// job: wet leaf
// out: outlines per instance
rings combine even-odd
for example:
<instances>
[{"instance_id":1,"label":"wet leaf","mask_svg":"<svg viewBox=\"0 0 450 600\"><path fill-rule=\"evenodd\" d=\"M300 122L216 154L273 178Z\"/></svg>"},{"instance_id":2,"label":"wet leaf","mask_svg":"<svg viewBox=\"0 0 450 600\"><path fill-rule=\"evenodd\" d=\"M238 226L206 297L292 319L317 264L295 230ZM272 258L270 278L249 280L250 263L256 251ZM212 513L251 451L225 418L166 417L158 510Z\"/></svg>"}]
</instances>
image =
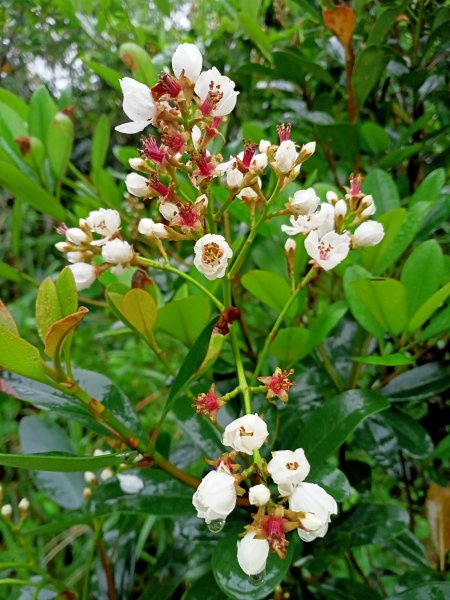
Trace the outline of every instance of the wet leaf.
<instances>
[{"instance_id":1,"label":"wet leaf","mask_svg":"<svg viewBox=\"0 0 450 600\"><path fill-rule=\"evenodd\" d=\"M61 308L55 283L48 277L44 279L39 287L36 302L36 324L39 335L43 342L50 328L54 323L62 318Z\"/></svg>"}]
</instances>

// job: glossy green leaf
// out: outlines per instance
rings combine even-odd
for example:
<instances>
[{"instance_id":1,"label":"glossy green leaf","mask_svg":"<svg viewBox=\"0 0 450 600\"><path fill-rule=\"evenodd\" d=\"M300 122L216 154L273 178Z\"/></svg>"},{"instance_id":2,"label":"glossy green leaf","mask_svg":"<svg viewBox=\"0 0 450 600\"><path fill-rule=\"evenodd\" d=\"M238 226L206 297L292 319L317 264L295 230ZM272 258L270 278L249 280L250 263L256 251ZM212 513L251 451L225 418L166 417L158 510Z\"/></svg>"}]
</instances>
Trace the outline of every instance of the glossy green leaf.
<instances>
[{"instance_id":1,"label":"glossy green leaf","mask_svg":"<svg viewBox=\"0 0 450 600\"><path fill-rule=\"evenodd\" d=\"M308 481L310 481L318 484L334 497L337 502L344 502L350 496L351 492L350 484L345 474L341 470L331 467L328 465L321 465L313 468L308 476Z\"/></svg>"},{"instance_id":2,"label":"glossy green leaf","mask_svg":"<svg viewBox=\"0 0 450 600\"><path fill-rule=\"evenodd\" d=\"M286 279L276 273L262 270L250 270L242 278L242 286L259 300L271 308L277 313L280 313L292 294L291 288ZM294 301L287 314L288 318L292 319L296 317L298 313L298 302Z\"/></svg>"},{"instance_id":3,"label":"glossy green leaf","mask_svg":"<svg viewBox=\"0 0 450 600\"><path fill-rule=\"evenodd\" d=\"M450 458L450 434L449 434L439 442L436 447L433 453L433 458L448 459Z\"/></svg>"},{"instance_id":4,"label":"glossy green leaf","mask_svg":"<svg viewBox=\"0 0 450 600\"><path fill-rule=\"evenodd\" d=\"M217 585L212 572L209 572L204 575L195 581L192 585L188 587L181 600L205 600L206 597L209 600L224 600L224 594Z\"/></svg>"},{"instance_id":5,"label":"glossy green leaf","mask_svg":"<svg viewBox=\"0 0 450 600\"><path fill-rule=\"evenodd\" d=\"M29 179L18 169L14 166L4 161L0 161L0 184L6 188L13 194L25 199L27 203L37 210L53 217L58 220L64 220L65 216L65 211L58 201L44 189Z\"/></svg>"},{"instance_id":6,"label":"glossy green leaf","mask_svg":"<svg viewBox=\"0 0 450 600\"><path fill-rule=\"evenodd\" d=\"M393 335L397 335L405 330L407 325L407 303L406 290L402 283L393 279L367 279L353 282L351 286L370 313L383 329Z\"/></svg>"},{"instance_id":7,"label":"glossy green leaf","mask_svg":"<svg viewBox=\"0 0 450 600\"><path fill-rule=\"evenodd\" d=\"M77 456L67 455L61 452L47 453L17 454L0 454L0 465L31 470L45 471L62 473L63 472L78 472L91 471L113 465L118 465L127 461L129 457L135 456L134 454L124 453L111 453L110 455L94 456Z\"/></svg>"},{"instance_id":8,"label":"glossy green leaf","mask_svg":"<svg viewBox=\"0 0 450 600\"><path fill-rule=\"evenodd\" d=\"M59 111L53 118L48 128L46 138L46 145L47 153L51 167L56 179L60 180L63 176L66 170L72 151L74 139L74 129L72 121L68 116Z\"/></svg>"},{"instance_id":9,"label":"glossy green leaf","mask_svg":"<svg viewBox=\"0 0 450 600\"><path fill-rule=\"evenodd\" d=\"M119 54L121 59L132 72L136 78L149 86L151 86L155 84L157 80L157 73L153 65L152 59L145 49L138 45L132 42L126 42L121 45L119 49Z\"/></svg>"},{"instance_id":10,"label":"glossy green leaf","mask_svg":"<svg viewBox=\"0 0 450 600\"><path fill-rule=\"evenodd\" d=\"M430 581L413 587L398 594L389 596L386 600L448 600L450 593L450 583L443 581Z\"/></svg>"},{"instance_id":11,"label":"glossy green leaf","mask_svg":"<svg viewBox=\"0 0 450 600\"><path fill-rule=\"evenodd\" d=\"M343 280L345 297L349 305L354 318L358 321L361 326L375 337L381 340L384 336L384 329L374 317L356 292L353 288L354 282L366 279L372 275L363 268L358 265L353 265L346 269Z\"/></svg>"},{"instance_id":12,"label":"glossy green leaf","mask_svg":"<svg viewBox=\"0 0 450 600\"><path fill-rule=\"evenodd\" d=\"M380 543L394 538L405 531L408 526L409 519L407 511L399 506L392 504L360 504L353 510L347 513L345 521L340 525L336 533L340 540L345 541L345 546L350 547Z\"/></svg>"},{"instance_id":13,"label":"glossy green leaf","mask_svg":"<svg viewBox=\"0 0 450 600\"><path fill-rule=\"evenodd\" d=\"M381 600L382 598L375 590L357 581L350 579L346 579L339 577L332 577L326 581L320 582L319 589L322 594L322 598L337 600L354 600L358 599L371 600Z\"/></svg>"},{"instance_id":14,"label":"glossy green leaf","mask_svg":"<svg viewBox=\"0 0 450 600\"><path fill-rule=\"evenodd\" d=\"M390 138L385 129L376 123L367 120L361 127L361 133L365 146L376 156L377 156L384 152L390 145Z\"/></svg>"},{"instance_id":15,"label":"glossy green leaf","mask_svg":"<svg viewBox=\"0 0 450 600\"><path fill-rule=\"evenodd\" d=\"M56 112L56 107L48 91L45 86L41 86L34 92L29 105L28 120L29 130L29 134L38 138L45 144L47 137L47 133L53 118Z\"/></svg>"},{"instance_id":16,"label":"glossy green leaf","mask_svg":"<svg viewBox=\"0 0 450 600\"><path fill-rule=\"evenodd\" d=\"M46 382L48 379L45 372L39 352L36 348L1 325L0 326L0 367L6 370L37 381Z\"/></svg>"},{"instance_id":17,"label":"glossy green leaf","mask_svg":"<svg viewBox=\"0 0 450 600\"><path fill-rule=\"evenodd\" d=\"M434 313L437 310L441 307L450 295L450 282L437 291L429 298L423 304L413 315L409 323L409 331L413 332L420 328Z\"/></svg>"},{"instance_id":18,"label":"glossy green leaf","mask_svg":"<svg viewBox=\"0 0 450 600\"><path fill-rule=\"evenodd\" d=\"M396 354L385 355L381 356L368 356L352 357L352 361L358 362L366 364L371 364L385 366L396 366L403 365L414 364L414 359L403 354L394 353Z\"/></svg>"},{"instance_id":19,"label":"glossy green leaf","mask_svg":"<svg viewBox=\"0 0 450 600\"><path fill-rule=\"evenodd\" d=\"M79 324L85 317L89 311L86 307L81 306L76 313L74 313L52 323L45 336L45 352L50 358L54 358L60 351L67 337Z\"/></svg>"},{"instance_id":20,"label":"glossy green leaf","mask_svg":"<svg viewBox=\"0 0 450 600\"><path fill-rule=\"evenodd\" d=\"M237 561L237 548L238 534L242 532L242 529L228 531L215 547L212 562L214 575L218 585L228 598L236 600L261 600L267 597L284 578L292 561L297 544L296 536L290 534L286 557L283 561L274 553L270 551L266 566L265 575L260 585L256 586L251 583L248 576L242 571Z\"/></svg>"},{"instance_id":21,"label":"glossy green leaf","mask_svg":"<svg viewBox=\"0 0 450 600\"><path fill-rule=\"evenodd\" d=\"M409 256L403 267L401 275L401 281L406 287L408 299L408 310L409 316L413 316L416 312L433 293L437 291L442 278L444 267L444 261L441 249L436 240L431 239L424 242L416 247Z\"/></svg>"},{"instance_id":22,"label":"glossy green leaf","mask_svg":"<svg viewBox=\"0 0 450 600\"><path fill-rule=\"evenodd\" d=\"M102 114L96 125L93 136L91 152L91 171L94 172L102 168L104 164L109 147L110 135L110 125L108 117Z\"/></svg>"},{"instance_id":23,"label":"glossy green leaf","mask_svg":"<svg viewBox=\"0 0 450 600\"><path fill-rule=\"evenodd\" d=\"M424 567L429 568L429 563L426 556L424 546L410 530L406 530L394 539L389 541L385 549L391 553L402 561L407 563L415 567Z\"/></svg>"},{"instance_id":24,"label":"glossy green leaf","mask_svg":"<svg viewBox=\"0 0 450 600\"><path fill-rule=\"evenodd\" d=\"M430 457L433 451L434 447L432 440L422 425L403 412L390 410L384 412L381 416L392 428L398 440L399 446L402 449L410 456L417 459L424 459Z\"/></svg>"},{"instance_id":25,"label":"glossy green leaf","mask_svg":"<svg viewBox=\"0 0 450 600\"><path fill-rule=\"evenodd\" d=\"M25 454L38 454L52 452L60 452L68 454L74 454L73 446L65 433L58 425L44 417L32 415L23 418L20 422L19 431L20 443ZM34 471L33 479L38 487L52 500L65 508L73 509L80 508L84 502L83 494L84 482L82 473L75 473L43 471Z\"/></svg>"},{"instance_id":26,"label":"glossy green leaf","mask_svg":"<svg viewBox=\"0 0 450 600\"><path fill-rule=\"evenodd\" d=\"M153 468L134 472L144 481L144 488L137 494L128 494L122 491L116 479L110 480L98 488L95 492L92 499L92 507L97 516L120 512L142 513L148 515L171 518L191 516L195 513L192 504L192 490L161 471Z\"/></svg>"},{"instance_id":27,"label":"glossy green leaf","mask_svg":"<svg viewBox=\"0 0 450 600\"><path fill-rule=\"evenodd\" d=\"M211 311L210 303L206 298L198 296L192 296L180 299L174 300L167 304L159 310L156 325L156 329L164 332L180 340L189 346L193 344L210 319Z\"/></svg>"},{"instance_id":28,"label":"glossy green leaf","mask_svg":"<svg viewBox=\"0 0 450 600\"><path fill-rule=\"evenodd\" d=\"M76 312L78 307L78 295L72 270L68 267L65 267L60 273L56 282L56 290L63 318L64 317Z\"/></svg>"},{"instance_id":29,"label":"glossy green leaf","mask_svg":"<svg viewBox=\"0 0 450 600\"><path fill-rule=\"evenodd\" d=\"M400 206L400 199L398 191L394 181L391 175L385 171L380 169L372 169L367 175L363 183L363 193L372 195L374 199L376 207L376 218L382 214L397 208Z\"/></svg>"},{"instance_id":30,"label":"glossy green leaf","mask_svg":"<svg viewBox=\"0 0 450 600\"><path fill-rule=\"evenodd\" d=\"M0 88L0 102L4 103L14 110L22 119L27 120L28 112L28 106L24 100L15 94L8 90L4 88Z\"/></svg>"},{"instance_id":31,"label":"glossy green leaf","mask_svg":"<svg viewBox=\"0 0 450 600\"><path fill-rule=\"evenodd\" d=\"M303 328L297 327L292 327L284 329L280 329L269 348L271 354L280 361L280 364L287 368L305 355L310 335L309 331Z\"/></svg>"},{"instance_id":32,"label":"glossy green leaf","mask_svg":"<svg viewBox=\"0 0 450 600\"><path fill-rule=\"evenodd\" d=\"M358 106L361 108L369 95L372 89L377 83L382 75L389 59L389 54L385 49L372 46L368 46L358 53L355 63L352 80Z\"/></svg>"},{"instance_id":33,"label":"glossy green leaf","mask_svg":"<svg viewBox=\"0 0 450 600\"><path fill-rule=\"evenodd\" d=\"M397 464L399 459L398 455L399 447L398 440L392 428L383 417L383 413L372 415L359 426L355 433L355 446L366 453L379 466L383 468L391 468Z\"/></svg>"},{"instance_id":34,"label":"glossy green leaf","mask_svg":"<svg viewBox=\"0 0 450 600\"><path fill-rule=\"evenodd\" d=\"M0 326L7 330L15 336L20 336L14 319L6 305L5 305L0 298Z\"/></svg>"},{"instance_id":35,"label":"glossy green leaf","mask_svg":"<svg viewBox=\"0 0 450 600\"><path fill-rule=\"evenodd\" d=\"M317 465L321 465L326 458L343 444L349 436L360 423L369 416L389 408L389 402L379 394L371 391L349 390L329 400L322 406L311 414L297 434L293 447L303 447L310 463L314 469Z\"/></svg>"},{"instance_id":36,"label":"glossy green leaf","mask_svg":"<svg viewBox=\"0 0 450 600\"><path fill-rule=\"evenodd\" d=\"M93 71L99 76L109 85L116 90L120 92L121 90L119 79L123 76L119 72L115 70L97 62L89 60L83 59L83 63L89 68Z\"/></svg>"},{"instance_id":37,"label":"glossy green leaf","mask_svg":"<svg viewBox=\"0 0 450 600\"><path fill-rule=\"evenodd\" d=\"M421 201L433 203L438 199L446 180L445 170L442 167L429 173L421 183L413 195L410 202L411 206Z\"/></svg>"},{"instance_id":38,"label":"glossy green leaf","mask_svg":"<svg viewBox=\"0 0 450 600\"><path fill-rule=\"evenodd\" d=\"M62 318L61 308L55 283L48 277L44 279L39 287L36 302L36 324L39 335L44 342L49 329L54 323Z\"/></svg>"},{"instance_id":39,"label":"glossy green leaf","mask_svg":"<svg viewBox=\"0 0 450 600\"><path fill-rule=\"evenodd\" d=\"M441 393L450 387L450 368L443 364L437 362L433 362L415 368L399 375L381 389L381 394L393 401L411 401L428 400L431 396Z\"/></svg>"}]
</instances>

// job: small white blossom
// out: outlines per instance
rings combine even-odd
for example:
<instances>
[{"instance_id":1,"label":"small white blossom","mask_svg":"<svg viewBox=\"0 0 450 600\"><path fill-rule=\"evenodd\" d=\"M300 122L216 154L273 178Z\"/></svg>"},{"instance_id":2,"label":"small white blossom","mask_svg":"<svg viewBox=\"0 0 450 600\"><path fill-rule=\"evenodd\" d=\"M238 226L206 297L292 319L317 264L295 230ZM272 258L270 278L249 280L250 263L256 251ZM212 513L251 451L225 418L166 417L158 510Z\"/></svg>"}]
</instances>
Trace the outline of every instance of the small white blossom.
<instances>
[{"instance_id":1,"label":"small white blossom","mask_svg":"<svg viewBox=\"0 0 450 600\"><path fill-rule=\"evenodd\" d=\"M13 509L11 504L6 504L1 507L0 512L3 518L7 519L8 521L11 517L13 513Z\"/></svg>"},{"instance_id":2,"label":"small white blossom","mask_svg":"<svg viewBox=\"0 0 450 600\"><path fill-rule=\"evenodd\" d=\"M87 484L90 485L96 482L97 480L97 478L94 472L88 471L84 473L84 479Z\"/></svg>"},{"instance_id":3,"label":"small white blossom","mask_svg":"<svg viewBox=\"0 0 450 600\"><path fill-rule=\"evenodd\" d=\"M55 242L55 247L58 251L62 252L66 252L69 250L70 246L71 245L66 242L61 241L56 243Z\"/></svg>"},{"instance_id":4,"label":"small white blossom","mask_svg":"<svg viewBox=\"0 0 450 600\"><path fill-rule=\"evenodd\" d=\"M65 258L69 261L67 262L74 263L83 262L84 254L83 252L73 251L69 252L67 252Z\"/></svg>"},{"instance_id":5,"label":"small white blossom","mask_svg":"<svg viewBox=\"0 0 450 600\"><path fill-rule=\"evenodd\" d=\"M147 168L146 162L141 158L135 157L134 158L130 158L128 162L131 168L136 170L145 171Z\"/></svg>"},{"instance_id":6,"label":"small white blossom","mask_svg":"<svg viewBox=\"0 0 450 600\"><path fill-rule=\"evenodd\" d=\"M321 203L318 211L307 214L301 214L296 217L292 215L290 218L291 226L284 225L280 226L283 232L289 235L307 234L308 233L315 230L319 230L325 232L330 231L334 226L334 209L329 203Z\"/></svg>"},{"instance_id":7,"label":"small white blossom","mask_svg":"<svg viewBox=\"0 0 450 600\"><path fill-rule=\"evenodd\" d=\"M326 233L323 237L319 238L317 231L311 231L305 240L305 248L309 256L314 259L316 263L326 270L331 270L346 258L350 249L350 237L347 233L339 234L333 231Z\"/></svg>"},{"instance_id":8,"label":"small white blossom","mask_svg":"<svg viewBox=\"0 0 450 600\"><path fill-rule=\"evenodd\" d=\"M126 176L125 183L128 192L134 196L139 197L144 197L150 194L150 189L148 183L148 179L145 177L136 173L130 173Z\"/></svg>"},{"instance_id":9,"label":"small white blossom","mask_svg":"<svg viewBox=\"0 0 450 600\"><path fill-rule=\"evenodd\" d=\"M264 571L269 553L269 544L267 539L255 539L255 533L247 533L241 540L237 542L237 559L240 567L249 576L258 574Z\"/></svg>"},{"instance_id":10,"label":"small white blossom","mask_svg":"<svg viewBox=\"0 0 450 600\"><path fill-rule=\"evenodd\" d=\"M129 134L133 134L143 130L150 122L153 118L156 112L156 106L153 100L150 90L148 86L137 81L132 78L126 77L119 80L124 97L123 100L123 110L127 116L131 119L131 121L118 126L115 129L120 132Z\"/></svg>"},{"instance_id":11,"label":"small white blossom","mask_svg":"<svg viewBox=\"0 0 450 600\"><path fill-rule=\"evenodd\" d=\"M136 494L140 492L144 487L144 483L142 479L136 475L132 474L119 474L117 475L120 487L123 492L129 494Z\"/></svg>"},{"instance_id":12,"label":"small white blossom","mask_svg":"<svg viewBox=\"0 0 450 600\"><path fill-rule=\"evenodd\" d=\"M232 112L235 107L237 98L239 92L235 91L235 82L226 76L221 75L214 66L213 68L200 74L195 85L195 92L200 100L200 110L205 114L217 117L221 117L227 115Z\"/></svg>"},{"instance_id":13,"label":"small white blossom","mask_svg":"<svg viewBox=\"0 0 450 600\"><path fill-rule=\"evenodd\" d=\"M91 211L85 221L88 226L93 232L97 233L106 238L110 237L117 232L121 224L121 220L118 211L111 209L102 209Z\"/></svg>"},{"instance_id":14,"label":"small white blossom","mask_svg":"<svg viewBox=\"0 0 450 600\"><path fill-rule=\"evenodd\" d=\"M283 140L275 153L275 162L277 167L281 173L285 174L289 173L292 169L297 158L297 151L294 142L291 140Z\"/></svg>"},{"instance_id":15,"label":"small white blossom","mask_svg":"<svg viewBox=\"0 0 450 600\"><path fill-rule=\"evenodd\" d=\"M335 216L337 218L344 218L347 213L347 203L342 199L341 199L336 202L334 206Z\"/></svg>"},{"instance_id":16,"label":"small white blossom","mask_svg":"<svg viewBox=\"0 0 450 600\"><path fill-rule=\"evenodd\" d=\"M263 444L268 436L268 431L266 423L256 414L247 414L235 420L226 426L225 430L222 437L222 443L226 446L230 446L236 451L251 455L253 451L260 448Z\"/></svg>"},{"instance_id":17,"label":"small white blossom","mask_svg":"<svg viewBox=\"0 0 450 600\"><path fill-rule=\"evenodd\" d=\"M380 222L369 220L359 225L356 229L352 237L352 243L353 247L364 247L377 245L384 238L384 230L383 226Z\"/></svg>"},{"instance_id":18,"label":"small white blossom","mask_svg":"<svg viewBox=\"0 0 450 600\"><path fill-rule=\"evenodd\" d=\"M263 153L257 153L253 158L250 164L250 167L259 170L264 170L268 163L268 159L267 154Z\"/></svg>"},{"instance_id":19,"label":"small white blossom","mask_svg":"<svg viewBox=\"0 0 450 600\"><path fill-rule=\"evenodd\" d=\"M326 194L326 199L329 203L334 204L339 200L338 196L335 192L330 190Z\"/></svg>"},{"instance_id":20,"label":"small white blossom","mask_svg":"<svg viewBox=\"0 0 450 600\"><path fill-rule=\"evenodd\" d=\"M320 521L321 525L317 528L317 520L311 519L309 523L305 520L305 524L309 524L310 528L313 527L313 531L306 531L299 528L298 531L299 536L303 541L308 542L320 537L324 537L328 529L328 525L331 521L330 516L337 513L337 504L333 497L322 488L316 484L302 482L296 487L289 499L289 508L296 512L312 513L314 517Z\"/></svg>"},{"instance_id":21,"label":"small white blossom","mask_svg":"<svg viewBox=\"0 0 450 600\"><path fill-rule=\"evenodd\" d=\"M303 449L299 448L294 451L286 450L272 452L272 458L267 467L273 481L279 485L280 494L284 496L289 495L295 485L301 483L307 476L310 470L310 466L305 456Z\"/></svg>"},{"instance_id":22,"label":"small white blossom","mask_svg":"<svg viewBox=\"0 0 450 600\"><path fill-rule=\"evenodd\" d=\"M296 250L297 245L294 239L290 238L288 238L285 243L284 248L286 253L289 254L295 252Z\"/></svg>"},{"instance_id":23,"label":"small white blossom","mask_svg":"<svg viewBox=\"0 0 450 600\"><path fill-rule=\"evenodd\" d=\"M267 153L271 145L271 142L267 140L262 139L259 143L259 151L262 153L268 154Z\"/></svg>"},{"instance_id":24,"label":"small white blossom","mask_svg":"<svg viewBox=\"0 0 450 600\"><path fill-rule=\"evenodd\" d=\"M308 157L309 157L315 153L316 147L316 143L314 140L303 145L301 149L302 154L307 156Z\"/></svg>"},{"instance_id":25,"label":"small white blossom","mask_svg":"<svg viewBox=\"0 0 450 600\"><path fill-rule=\"evenodd\" d=\"M261 506L265 505L269 502L271 495L270 490L263 484L259 484L254 486L250 487L249 492L249 501L251 505Z\"/></svg>"},{"instance_id":26,"label":"small white blossom","mask_svg":"<svg viewBox=\"0 0 450 600\"><path fill-rule=\"evenodd\" d=\"M202 66L202 55L198 47L193 44L187 43L179 44L172 57L172 68L175 75L178 79L184 70L184 75L193 82L196 82L201 72Z\"/></svg>"},{"instance_id":27,"label":"small white blossom","mask_svg":"<svg viewBox=\"0 0 450 600\"><path fill-rule=\"evenodd\" d=\"M66 238L68 241L76 245L80 245L86 243L89 239L87 234L80 228L74 227L75 228L70 228L65 232Z\"/></svg>"},{"instance_id":28,"label":"small white blossom","mask_svg":"<svg viewBox=\"0 0 450 600\"><path fill-rule=\"evenodd\" d=\"M22 498L18 505L19 511L22 512L26 512L28 511L30 507L30 503L28 499L25 497L23 498Z\"/></svg>"},{"instance_id":29,"label":"small white blossom","mask_svg":"<svg viewBox=\"0 0 450 600\"><path fill-rule=\"evenodd\" d=\"M232 257L233 253L229 245L223 236L215 234L206 234L195 243L194 250L194 264L200 273L202 273L207 279L212 280L223 277L226 271L229 259Z\"/></svg>"},{"instance_id":30,"label":"small white blossom","mask_svg":"<svg viewBox=\"0 0 450 600\"><path fill-rule=\"evenodd\" d=\"M295 192L293 196L289 199L289 203L292 208L294 212L300 215L308 215L312 213L316 210L320 203L320 199L313 188L309 188L305 190L299 190Z\"/></svg>"},{"instance_id":31,"label":"small white blossom","mask_svg":"<svg viewBox=\"0 0 450 600\"><path fill-rule=\"evenodd\" d=\"M179 209L177 205L171 202L160 202L158 207L159 211L163 217L165 219L170 222L179 213Z\"/></svg>"},{"instance_id":32,"label":"small white blossom","mask_svg":"<svg viewBox=\"0 0 450 600\"><path fill-rule=\"evenodd\" d=\"M367 195L362 198L360 206L363 208L360 215L363 219L367 218L373 215L376 211L376 206L374 201L372 195Z\"/></svg>"},{"instance_id":33,"label":"small white blossom","mask_svg":"<svg viewBox=\"0 0 450 600\"><path fill-rule=\"evenodd\" d=\"M117 239L110 240L105 243L102 248L102 256L106 263L117 264L123 265L130 262L133 256L133 249L128 242L115 238Z\"/></svg>"},{"instance_id":34,"label":"small white blossom","mask_svg":"<svg viewBox=\"0 0 450 600\"><path fill-rule=\"evenodd\" d=\"M139 221L138 228L138 232L143 235L149 237L153 237L159 239L167 239L169 235L167 230L165 226L161 223L155 223L152 219L148 218L144 218Z\"/></svg>"},{"instance_id":35,"label":"small white blossom","mask_svg":"<svg viewBox=\"0 0 450 600\"><path fill-rule=\"evenodd\" d=\"M75 282L76 288L79 291L89 288L96 280L96 270L94 266L90 264L86 263L77 263L69 265L69 267L73 274Z\"/></svg>"},{"instance_id":36,"label":"small white blossom","mask_svg":"<svg viewBox=\"0 0 450 600\"><path fill-rule=\"evenodd\" d=\"M202 480L192 498L192 502L197 511L197 517L205 519L207 524L214 520L225 519L232 511L235 507L236 503L236 496L235 479L225 467L219 466L219 470L209 472Z\"/></svg>"},{"instance_id":37,"label":"small white blossom","mask_svg":"<svg viewBox=\"0 0 450 600\"><path fill-rule=\"evenodd\" d=\"M226 183L228 188L232 189L236 189L240 187L243 181L244 177L243 173L237 169L233 169L229 171L228 172L226 178Z\"/></svg>"},{"instance_id":38,"label":"small white blossom","mask_svg":"<svg viewBox=\"0 0 450 600\"><path fill-rule=\"evenodd\" d=\"M114 476L114 472L113 471L110 467L106 467L106 468L102 470L100 476L101 480L105 482L106 481L110 479Z\"/></svg>"}]
</instances>

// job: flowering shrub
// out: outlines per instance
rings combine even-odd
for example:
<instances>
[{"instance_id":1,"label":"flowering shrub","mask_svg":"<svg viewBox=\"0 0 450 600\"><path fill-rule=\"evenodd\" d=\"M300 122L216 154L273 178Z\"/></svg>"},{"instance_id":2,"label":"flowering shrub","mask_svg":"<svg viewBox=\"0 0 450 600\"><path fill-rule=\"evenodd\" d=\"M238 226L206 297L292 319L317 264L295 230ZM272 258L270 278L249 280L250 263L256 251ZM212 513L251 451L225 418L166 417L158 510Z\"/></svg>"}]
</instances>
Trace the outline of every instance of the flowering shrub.
<instances>
[{"instance_id":1,"label":"flowering shrub","mask_svg":"<svg viewBox=\"0 0 450 600\"><path fill-rule=\"evenodd\" d=\"M384 426L408 448L401 412L391 409L388 399L407 394L409 372L443 382L441 370L426 364L402 373L403 368L414 363L411 347L443 333L443 312L430 321L449 293L439 280L423 294L413 278L414 261L424 262L429 251L441 256L439 246L423 241L404 263L400 277L383 277L414 238L413 226L393 210L378 222L373 194L365 193L362 174L350 173L348 187L320 189L298 183L304 163L316 153L315 141L299 140L290 123L278 123L274 139L248 139L226 157L219 150L227 138L227 119L240 101L234 81L214 67L203 70L203 57L197 45L179 44L172 57L172 74L165 70L151 87L127 76L120 80L124 112L129 121L115 127L120 134L141 134L139 155L128 158L132 171L125 178L127 197L121 206L104 197L103 205L70 216L71 226L59 223L56 247L69 263L56 277L43 279L36 297L36 325L44 350L21 338L11 313L0 303L0 364L5 370L3 391L79 424L95 433L90 455L77 455L55 422L33 414L21 420L22 454L2 454L0 464L36 470L35 484L63 508L77 510L100 531L105 515L133 512L185 520L196 515L219 541L213 559L214 577L221 591L233 598L264 598L278 587L292 564L294 575L301 556L330 532L331 541L317 546L317 557L326 561L342 545L352 565L356 562L348 539L362 534L351 529L370 527L376 519L407 538L407 514L396 505L363 504L353 509L360 481L349 481L333 455L355 436L369 436L370 427ZM89 310L77 303L97 305L99 284L104 285L108 311L151 350L158 365L163 401L150 421L140 420L134 406L105 376L74 368L72 356L82 321L89 322ZM114 556L99 535L96 540L103 572L94 585L115 599ZM6 532L25 534L31 503L23 497L15 511L9 502L1 510ZM342 358L340 346L354 336L356 322L367 337L340 376L336 365ZM164 446L165 433L177 443L180 426L199 451L187 460ZM309 378L326 376L325 401L308 397ZM65 585L35 568L46 589L65 591ZM323 371L318 373L310 358L320 359ZM340 329L339 342L326 341ZM369 441L361 445L372 456ZM343 290L345 302L333 289ZM330 384L339 395L330 396Z\"/></svg>"}]
</instances>

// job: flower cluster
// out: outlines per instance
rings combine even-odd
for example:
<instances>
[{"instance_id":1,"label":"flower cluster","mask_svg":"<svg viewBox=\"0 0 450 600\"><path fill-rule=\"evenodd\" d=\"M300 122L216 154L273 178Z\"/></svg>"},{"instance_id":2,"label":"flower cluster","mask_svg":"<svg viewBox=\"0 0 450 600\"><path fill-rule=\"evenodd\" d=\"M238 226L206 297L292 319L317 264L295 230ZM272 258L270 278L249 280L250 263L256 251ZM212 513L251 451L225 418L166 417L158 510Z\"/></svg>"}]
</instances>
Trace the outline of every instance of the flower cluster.
<instances>
[{"instance_id":1,"label":"flower cluster","mask_svg":"<svg viewBox=\"0 0 450 600\"><path fill-rule=\"evenodd\" d=\"M286 209L291 215L290 219L291 225L281 225L282 231L291 236L301 235L305 236L305 248L313 263L327 270L331 270L346 258L351 248L373 246L379 243L384 237L384 229L382 224L373 220L366 220L374 214L376 209L374 201L371 195L364 195L361 190L362 177L352 175L350 179L351 187L346 189L345 199L339 199L335 192L329 191L326 196L327 202L321 202L313 188L296 191L286 205Z\"/></svg>"},{"instance_id":2,"label":"flower cluster","mask_svg":"<svg viewBox=\"0 0 450 600\"><path fill-rule=\"evenodd\" d=\"M247 414L226 425L221 442L234 450L230 453L226 453L213 463L218 468L208 473L201 482L193 497L193 504L197 511L197 516L205 520L211 531L219 531L223 526L227 517L236 506L237 496L246 493L241 485L245 480L256 475L258 483L249 485L248 500L250 504L258 507L257 512L252 515L252 523L246 526L242 539L237 542L237 556L239 564L247 575L263 573L270 550L284 559L289 542L285 534L296 529L301 540L308 542L326 535L331 515L337 514L337 503L320 485L304 482L311 468L302 449L277 451L272 453L272 458L267 465L261 458L261 467L255 472L254 466L241 472L241 465L235 462L238 454L251 455L262 447L269 435L266 423L258 414ZM273 499L273 495L267 484L269 477L278 487L279 500Z\"/></svg>"}]
</instances>

